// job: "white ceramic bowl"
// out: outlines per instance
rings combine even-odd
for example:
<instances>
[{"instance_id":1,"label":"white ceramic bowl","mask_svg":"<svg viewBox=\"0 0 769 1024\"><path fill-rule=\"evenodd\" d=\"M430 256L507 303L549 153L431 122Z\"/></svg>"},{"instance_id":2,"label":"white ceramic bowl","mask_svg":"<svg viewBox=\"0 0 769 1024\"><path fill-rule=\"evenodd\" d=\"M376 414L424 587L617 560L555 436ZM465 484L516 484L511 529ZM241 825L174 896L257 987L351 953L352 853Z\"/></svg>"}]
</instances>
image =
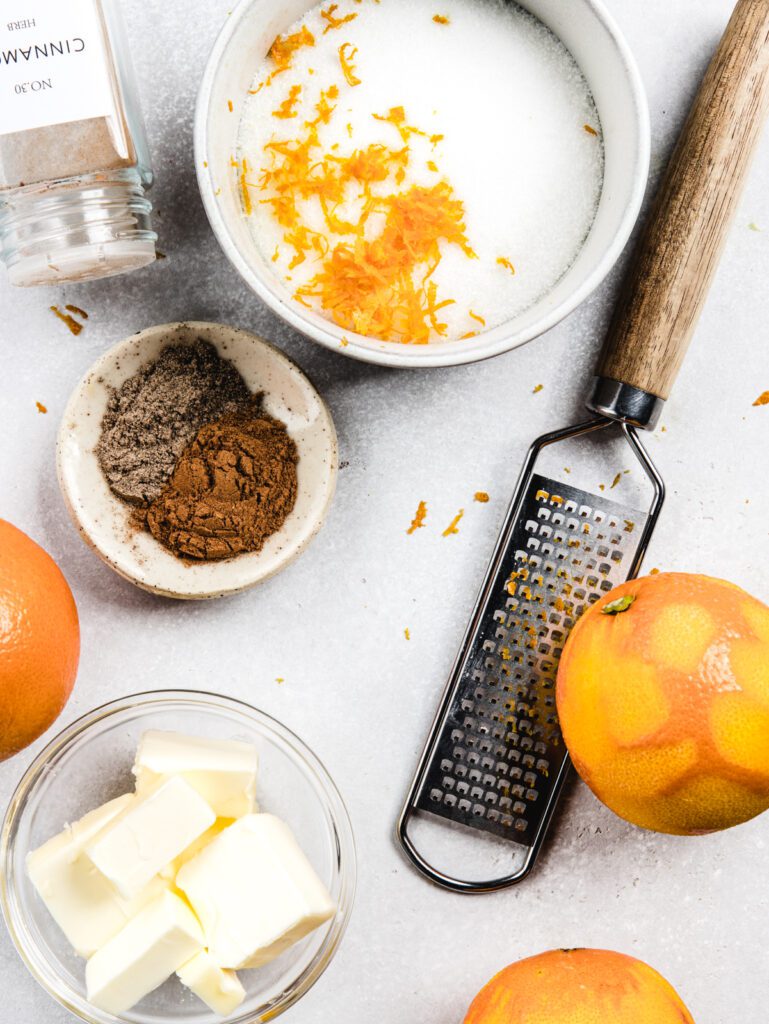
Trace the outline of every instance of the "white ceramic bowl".
<instances>
[{"instance_id":1,"label":"white ceramic bowl","mask_svg":"<svg viewBox=\"0 0 769 1024\"><path fill-rule=\"evenodd\" d=\"M241 0L228 17L209 58L198 97L195 121L195 157L199 184L208 217L225 254L257 295L289 324L321 344L358 359L392 366L411 367L454 365L487 358L523 344L543 333L569 314L600 284L620 255L637 218L648 175L650 131L646 96L635 61L611 16L599 0L520 0L520 5L540 19L566 44L587 78L600 114L606 159L604 186L595 221L578 258L550 292L513 320L466 340L414 346L383 342L346 331L295 302L255 244L241 209L240 193L229 163L237 142L240 108L251 84L255 67L276 37L314 5L311 0ZM235 104L233 114L226 116L228 100Z\"/></svg>"},{"instance_id":2,"label":"white ceramic bowl","mask_svg":"<svg viewBox=\"0 0 769 1024\"><path fill-rule=\"evenodd\" d=\"M154 326L115 345L100 357L75 389L64 413L57 443L58 477L65 503L82 537L109 566L139 587L164 596L190 599L211 598L241 591L274 575L303 551L322 524L334 493L338 463L336 434L328 408L302 371L278 349L252 333L220 324L189 322ZM199 338L209 342L236 367L253 393L264 392L264 407L269 414L284 422L298 449L298 492L295 506L280 530L268 538L260 552L242 554L223 562L193 563L177 559L148 533L131 527L131 509L112 495L94 452L110 393L169 344L192 341Z\"/></svg>"}]
</instances>

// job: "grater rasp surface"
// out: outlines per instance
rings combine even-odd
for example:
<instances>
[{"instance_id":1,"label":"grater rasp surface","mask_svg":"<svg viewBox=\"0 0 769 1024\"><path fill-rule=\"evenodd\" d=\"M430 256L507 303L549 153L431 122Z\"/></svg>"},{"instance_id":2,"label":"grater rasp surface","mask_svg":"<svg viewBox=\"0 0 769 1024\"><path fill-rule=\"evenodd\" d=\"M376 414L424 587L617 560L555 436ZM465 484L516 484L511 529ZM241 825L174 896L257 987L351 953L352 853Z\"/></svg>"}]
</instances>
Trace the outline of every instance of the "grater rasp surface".
<instances>
[{"instance_id":1,"label":"grater rasp surface","mask_svg":"<svg viewBox=\"0 0 769 1024\"><path fill-rule=\"evenodd\" d=\"M536 842L567 758L556 715L555 680L559 657L569 631L585 608L630 576L650 515L539 475L532 475L491 571L453 677L453 692L415 802L416 808L530 847Z\"/></svg>"}]
</instances>

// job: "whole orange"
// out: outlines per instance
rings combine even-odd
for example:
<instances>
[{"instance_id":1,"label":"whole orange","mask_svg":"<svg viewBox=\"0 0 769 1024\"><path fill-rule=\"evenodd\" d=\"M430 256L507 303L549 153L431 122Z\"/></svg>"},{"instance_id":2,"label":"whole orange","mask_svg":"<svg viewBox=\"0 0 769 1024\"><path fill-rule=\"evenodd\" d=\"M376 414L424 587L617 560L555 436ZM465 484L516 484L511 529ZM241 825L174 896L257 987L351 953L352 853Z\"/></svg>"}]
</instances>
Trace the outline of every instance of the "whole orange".
<instances>
[{"instance_id":1,"label":"whole orange","mask_svg":"<svg viewBox=\"0 0 769 1024\"><path fill-rule=\"evenodd\" d=\"M78 665L80 645L78 615L73 595L63 575L51 557L27 535L6 521L0 519L0 760L10 757L32 742L48 728L61 712L73 688Z\"/></svg>"},{"instance_id":2,"label":"whole orange","mask_svg":"<svg viewBox=\"0 0 769 1024\"><path fill-rule=\"evenodd\" d=\"M620 953L594 949L575 949L550 951L512 964L495 976L474 999L463 1024L694 1024L691 1015L673 988L660 974L643 962Z\"/></svg>"},{"instance_id":3,"label":"whole orange","mask_svg":"<svg viewBox=\"0 0 769 1024\"><path fill-rule=\"evenodd\" d=\"M582 616L565 644L557 679L557 707L565 740L577 770L596 795L621 817L644 828L674 834L700 834L740 824L769 808L769 608L731 583L700 575L669 572L630 581L611 591Z\"/></svg>"}]
</instances>

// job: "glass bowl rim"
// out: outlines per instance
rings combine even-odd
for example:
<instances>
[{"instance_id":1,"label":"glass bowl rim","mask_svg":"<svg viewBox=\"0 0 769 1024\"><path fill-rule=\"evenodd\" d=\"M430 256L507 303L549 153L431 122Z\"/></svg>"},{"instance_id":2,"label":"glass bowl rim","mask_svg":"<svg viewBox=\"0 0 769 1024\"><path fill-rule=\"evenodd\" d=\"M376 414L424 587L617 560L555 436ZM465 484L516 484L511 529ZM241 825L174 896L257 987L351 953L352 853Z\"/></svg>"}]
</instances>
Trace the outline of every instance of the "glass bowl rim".
<instances>
[{"instance_id":1,"label":"glass bowl rim","mask_svg":"<svg viewBox=\"0 0 769 1024\"><path fill-rule=\"evenodd\" d=\"M336 785L322 762L297 734L270 715L237 698L202 690L169 689L137 692L102 704L80 716L55 735L35 757L15 787L0 826L0 908L16 951L34 979L56 1002L88 1024L118 1023L122 1018L103 1013L83 998L73 1002L63 985L57 985L48 960L30 936L19 907L12 863L17 833L28 799L49 764L91 728L115 715L141 708L151 711L161 705L197 705L214 712L226 710L259 725L278 738L291 757L307 769L322 795L325 813L331 824L336 852L336 871L340 889L337 913L319 949L297 977L275 998L266 1004L227 1020L232 1024L257 1024L264 1020L277 1018L308 992L330 964L346 931L354 903L357 874L355 842L349 813Z\"/></svg>"}]
</instances>

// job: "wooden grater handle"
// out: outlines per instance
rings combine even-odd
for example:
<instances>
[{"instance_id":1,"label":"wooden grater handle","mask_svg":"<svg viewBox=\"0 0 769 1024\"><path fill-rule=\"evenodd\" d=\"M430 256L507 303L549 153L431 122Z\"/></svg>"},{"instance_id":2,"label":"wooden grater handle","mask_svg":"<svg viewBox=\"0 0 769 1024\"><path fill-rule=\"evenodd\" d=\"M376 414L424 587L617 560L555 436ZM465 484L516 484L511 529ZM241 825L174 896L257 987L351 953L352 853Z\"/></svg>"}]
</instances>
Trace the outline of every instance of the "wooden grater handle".
<instances>
[{"instance_id":1,"label":"wooden grater handle","mask_svg":"<svg viewBox=\"0 0 769 1024\"><path fill-rule=\"evenodd\" d=\"M761 130L769 98L769 0L738 0L725 34L708 69L673 156L649 222L644 231L620 297L598 364L599 381L590 404L594 410L613 415L605 406L613 389L645 393L647 411L667 400L689 344L723 248ZM653 428L653 424L639 418L636 424ZM614 418L634 419L615 410Z\"/></svg>"}]
</instances>

